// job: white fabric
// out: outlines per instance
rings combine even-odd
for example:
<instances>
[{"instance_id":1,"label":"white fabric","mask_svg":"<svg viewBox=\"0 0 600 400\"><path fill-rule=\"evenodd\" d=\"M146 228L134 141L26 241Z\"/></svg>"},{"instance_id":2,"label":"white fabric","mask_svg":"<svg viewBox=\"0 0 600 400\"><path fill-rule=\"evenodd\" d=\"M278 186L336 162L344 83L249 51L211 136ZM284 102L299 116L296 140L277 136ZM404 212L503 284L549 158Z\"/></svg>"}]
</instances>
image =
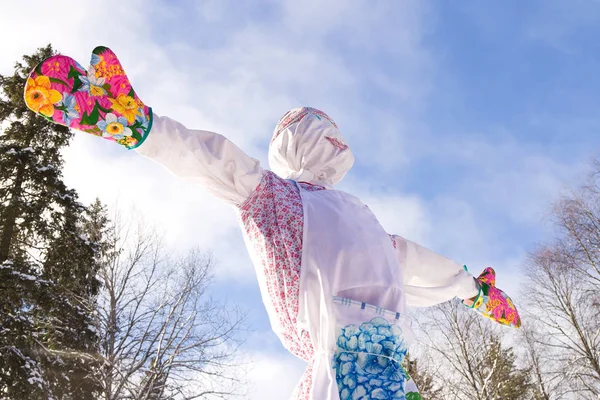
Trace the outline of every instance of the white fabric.
<instances>
[{"instance_id":1,"label":"white fabric","mask_svg":"<svg viewBox=\"0 0 600 400\"><path fill-rule=\"evenodd\" d=\"M201 130L192 130L169 118L153 114L153 126L148 138L135 151L161 164L181 178L202 185L208 191L231 204L240 205L247 199L262 180L263 170L258 161L248 156L230 141L221 135ZM470 274L458 264L411 241L396 236L397 255L403 268L404 290L408 304L412 306L430 306L456 297L469 298L477 294L477 288ZM321 170L328 159L339 163L338 174L323 177L331 184L337 182L350 167L353 159L352 152L342 155L333 151L319 153L328 157L320 158L311 155L303 159L299 155L301 150L308 151L320 143L319 135L330 135L343 141L339 131L327 121L311 116L308 121L302 121L286 128L270 146L270 161L274 167L284 163L279 161L283 154L290 154L292 160L284 165L294 165L301 169L288 168L288 174L297 174L297 180L318 183L310 170ZM383 304L393 304L394 295ZM321 167L313 167L310 161L316 162ZM278 175L285 175L282 165ZM308 129L317 134L306 133L303 129Z\"/></svg>"},{"instance_id":2,"label":"white fabric","mask_svg":"<svg viewBox=\"0 0 600 400\"><path fill-rule=\"evenodd\" d=\"M301 190L304 215L300 293L299 324L309 330L317 355L314 366L319 372L313 372L314 393L313 400L336 399L333 394L335 380L331 370L331 353L335 344L335 320L330 299L335 295L352 299L404 314L406 303L417 306L429 306L457 297L469 298L478 293L474 280L461 266L410 241L396 237L396 252L388 236L372 213L357 198L346 193L334 190L309 191ZM178 122L154 114L153 126L146 141L137 148L137 152L158 162L183 179L200 184L214 195L235 206L240 206L248 199L262 180L264 172L258 161L248 156L226 138L216 133L188 129ZM354 158L337 128L329 119L309 114L281 131L271 144L269 151L269 162L276 173L283 177L331 187L340 180L352 166ZM410 327L403 321L406 339L410 340ZM261 282L261 290L265 288L265 282Z\"/></svg>"},{"instance_id":3,"label":"white fabric","mask_svg":"<svg viewBox=\"0 0 600 400\"><path fill-rule=\"evenodd\" d=\"M282 129L272 141L269 150L269 163L272 171L285 179L292 179L298 181L324 185L330 187L339 182L351 168L354 162L354 157L351 151L345 143L344 139L337 127L328 119L315 114L309 113L300 120ZM331 140L335 141L339 146L334 145Z\"/></svg>"},{"instance_id":4,"label":"white fabric","mask_svg":"<svg viewBox=\"0 0 600 400\"><path fill-rule=\"evenodd\" d=\"M421 246L411 241L396 235L394 237L396 244L396 251L400 263L403 267L403 287L408 305L418 307L429 307L450 300L455 297L465 299L473 297L478 294L479 289L473 276L460 265L453 261Z\"/></svg>"},{"instance_id":5,"label":"white fabric","mask_svg":"<svg viewBox=\"0 0 600 400\"><path fill-rule=\"evenodd\" d=\"M338 400L339 396L331 363L336 343L336 326L340 325L339 316L332 302L332 297L337 296L367 303L404 315L405 305L403 294L402 269L389 237L372 212L355 196L336 190L330 190L310 192L300 189L304 211L304 232L300 287L300 297L298 323L303 328L309 331L316 356L313 367L313 380L311 400ZM362 312L347 308L351 314L343 315L344 324L360 324L374 318L373 313ZM410 326L405 319L401 319L399 324L407 341L412 337Z\"/></svg>"},{"instance_id":6,"label":"white fabric","mask_svg":"<svg viewBox=\"0 0 600 400\"><path fill-rule=\"evenodd\" d=\"M142 145L136 149L137 152L161 164L179 177L191 182L200 184L212 194L233 205L239 206L246 200L259 184L263 175L263 170L258 161L248 156L230 141L221 135L215 133L199 130L190 130L180 123L167 117L163 117L153 114L153 124L150 133Z\"/></svg>"}]
</instances>

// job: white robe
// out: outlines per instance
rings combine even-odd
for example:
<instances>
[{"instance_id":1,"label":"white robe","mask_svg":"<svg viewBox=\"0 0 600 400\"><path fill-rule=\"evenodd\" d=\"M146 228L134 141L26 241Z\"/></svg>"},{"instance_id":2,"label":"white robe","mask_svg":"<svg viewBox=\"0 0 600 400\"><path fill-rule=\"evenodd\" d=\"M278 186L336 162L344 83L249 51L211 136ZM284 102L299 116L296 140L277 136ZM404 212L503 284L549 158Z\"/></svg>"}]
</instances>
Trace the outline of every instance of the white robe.
<instances>
[{"instance_id":1,"label":"white robe","mask_svg":"<svg viewBox=\"0 0 600 400\"><path fill-rule=\"evenodd\" d=\"M307 183L300 184L280 177L262 168L257 160L251 158L223 136L209 132L189 129L171 119L155 115L151 132L145 142L136 151L161 164L183 179L200 184L211 193L237 208L248 249L256 269L260 288L273 330L291 352L311 363L310 374L304 378L304 392L296 398L337 400L335 381L331 374L331 356L335 346L334 334L342 318L344 324L368 321L363 312L347 311L341 319L339 309L332 300L335 296L373 305L376 314L385 309L390 321L399 323L407 340L411 337L410 326L404 315L406 306L430 306L455 298L471 298L479 292L472 276L460 265L402 237L387 235L373 214L355 197L331 188L352 165L353 159L334 122L308 113L288 126L280 127L271 145L269 159L278 172Z\"/></svg>"}]
</instances>

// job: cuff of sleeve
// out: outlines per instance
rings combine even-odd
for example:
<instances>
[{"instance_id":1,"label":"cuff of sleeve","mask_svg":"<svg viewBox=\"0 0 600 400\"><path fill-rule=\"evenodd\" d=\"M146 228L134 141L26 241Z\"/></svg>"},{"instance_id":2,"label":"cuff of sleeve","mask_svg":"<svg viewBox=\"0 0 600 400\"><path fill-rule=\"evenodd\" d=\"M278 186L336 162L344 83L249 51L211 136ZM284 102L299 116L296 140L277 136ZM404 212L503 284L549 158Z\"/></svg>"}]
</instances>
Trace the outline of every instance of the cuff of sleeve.
<instances>
[{"instance_id":1,"label":"cuff of sleeve","mask_svg":"<svg viewBox=\"0 0 600 400\"><path fill-rule=\"evenodd\" d=\"M139 142L132 146L128 146L126 149L131 150L135 149L139 147L143 144L150 133L152 128L153 122L153 113L152 108L149 108L149 119L148 126L145 130L145 133L142 138Z\"/></svg>"},{"instance_id":2,"label":"cuff of sleeve","mask_svg":"<svg viewBox=\"0 0 600 400\"><path fill-rule=\"evenodd\" d=\"M473 277L466 269L461 272L459 279L459 284L457 290L457 297L461 299L469 299L474 297L479 294L480 288L478 283L475 277Z\"/></svg>"}]
</instances>

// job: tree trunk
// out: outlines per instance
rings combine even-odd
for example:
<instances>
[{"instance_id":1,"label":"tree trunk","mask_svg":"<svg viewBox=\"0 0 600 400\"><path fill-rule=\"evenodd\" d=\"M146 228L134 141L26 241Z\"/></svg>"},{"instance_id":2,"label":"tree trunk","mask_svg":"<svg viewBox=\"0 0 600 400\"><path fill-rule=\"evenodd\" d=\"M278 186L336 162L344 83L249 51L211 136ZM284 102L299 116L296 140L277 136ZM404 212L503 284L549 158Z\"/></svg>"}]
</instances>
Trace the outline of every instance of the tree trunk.
<instances>
[{"instance_id":1,"label":"tree trunk","mask_svg":"<svg viewBox=\"0 0 600 400\"><path fill-rule=\"evenodd\" d=\"M13 238L16 225L16 221L19 214L19 203L22 190L23 181L25 170L25 164L21 163L18 168L14 185L11 195L10 205L8 205L2 218L4 222L0 244L0 263L9 258Z\"/></svg>"}]
</instances>

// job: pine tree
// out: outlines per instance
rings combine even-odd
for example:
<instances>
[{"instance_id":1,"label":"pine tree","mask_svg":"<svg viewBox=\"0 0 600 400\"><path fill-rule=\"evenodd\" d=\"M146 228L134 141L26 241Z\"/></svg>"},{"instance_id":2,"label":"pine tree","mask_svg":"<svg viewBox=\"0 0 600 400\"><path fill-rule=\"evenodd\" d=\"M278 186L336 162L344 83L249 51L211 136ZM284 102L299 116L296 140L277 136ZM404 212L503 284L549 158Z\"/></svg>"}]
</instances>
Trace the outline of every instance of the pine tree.
<instances>
[{"instance_id":1,"label":"pine tree","mask_svg":"<svg viewBox=\"0 0 600 400\"><path fill-rule=\"evenodd\" d=\"M429 369L442 389L442 398L488 400L530 399L534 395L530 368L520 368L512 348L503 343L506 330L464 307L459 301L444 303L425 311L420 322L421 331L425 337L426 350L430 357L425 360L435 360L435 370Z\"/></svg>"},{"instance_id":2,"label":"pine tree","mask_svg":"<svg viewBox=\"0 0 600 400\"><path fill-rule=\"evenodd\" d=\"M428 369L423 367L419 362L419 359L412 358L410 353L408 353L403 362L404 367L409 376L413 379L417 387L422 398L428 400L435 400L441 398L441 388L437 387L433 374Z\"/></svg>"},{"instance_id":3,"label":"pine tree","mask_svg":"<svg viewBox=\"0 0 600 400\"><path fill-rule=\"evenodd\" d=\"M533 388L531 383L529 370L525 369L519 369L516 365L516 357L511 347L503 347L499 338L493 337L489 345L482 368L480 372L485 391L488 399L501 400L516 400L529 398Z\"/></svg>"},{"instance_id":4,"label":"pine tree","mask_svg":"<svg viewBox=\"0 0 600 400\"><path fill-rule=\"evenodd\" d=\"M93 400L98 385L96 371L100 364L97 350L99 342L94 317L96 295L100 287L100 283L96 276L98 266L95 253L95 244L88 240L82 215L68 209L64 213L64 222L58 236L51 241L44 263L42 277L53 281L60 292L60 300L64 305L63 309L52 309L49 313L53 321L61 321L61 324L46 327L46 342L48 347L60 349L68 348L68 352L59 353L64 362L50 367L48 371L53 377L52 393L59 398L87 399ZM65 313L65 307L70 311Z\"/></svg>"},{"instance_id":5,"label":"pine tree","mask_svg":"<svg viewBox=\"0 0 600 400\"><path fill-rule=\"evenodd\" d=\"M100 285L96 277L95 245L83 235L85 207L77 201L77 193L63 184L61 172L63 161L59 150L67 144L72 135L67 128L55 125L28 110L23 99L23 92L28 73L42 60L54 54L50 45L14 65L16 70L12 76L0 76L0 299L0 397L8 399L91 399L99 387L92 374L96 366L98 341L93 322L93 304Z\"/></svg>"}]
</instances>

